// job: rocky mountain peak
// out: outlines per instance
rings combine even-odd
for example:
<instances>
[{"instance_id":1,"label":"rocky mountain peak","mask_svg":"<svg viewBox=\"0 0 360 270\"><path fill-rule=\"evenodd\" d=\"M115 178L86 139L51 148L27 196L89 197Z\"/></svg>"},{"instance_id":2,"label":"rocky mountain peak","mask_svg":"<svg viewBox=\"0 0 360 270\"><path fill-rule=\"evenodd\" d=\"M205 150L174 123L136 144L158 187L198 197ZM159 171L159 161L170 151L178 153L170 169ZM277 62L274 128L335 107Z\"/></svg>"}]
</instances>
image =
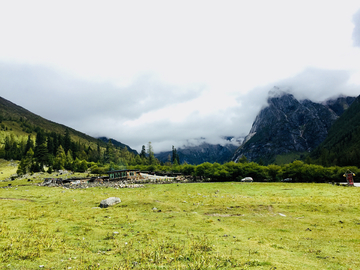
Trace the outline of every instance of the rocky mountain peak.
<instances>
[{"instance_id":1,"label":"rocky mountain peak","mask_svg":"<svg viewBox=\"0 0 360 270\"><path fill-rule=\"evenodd\" d=\"M232 160L237 161L242 155L246 156L248 160L255 161L262 160L268 163L274 161L276 156L284 154L293 153L309 152L317 146L326 138L329 129L334 122L349 105L353 102L355 98L347 97L341 97L323 104L313 102L309 100L297 100L292 94L275 86L269 93L268 100L268 106L262 109L257 116L248 135L242 144L236 151Z\"/></svg>"}]
</instances>

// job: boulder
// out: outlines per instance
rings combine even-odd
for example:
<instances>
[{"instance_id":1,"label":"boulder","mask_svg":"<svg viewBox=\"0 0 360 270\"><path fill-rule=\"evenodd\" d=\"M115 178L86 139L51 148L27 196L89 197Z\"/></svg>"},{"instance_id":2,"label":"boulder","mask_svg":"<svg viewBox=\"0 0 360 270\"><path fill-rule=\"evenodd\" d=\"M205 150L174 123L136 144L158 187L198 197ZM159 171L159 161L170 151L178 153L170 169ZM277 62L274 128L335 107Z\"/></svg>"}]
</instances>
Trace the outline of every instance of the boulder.
<instances>
[{"instance_id":1,"label":"boulder","mask_svg":"<svg viewBox=\"0 0 360 270\"><path fill-rule=\"evenodd\" d=\"M110 197L110 198L103 200L100 202L100 207L102 208L106 208L110 206L114 205L121 202L120 198L116 197Z\"/></svg>"}]
</instances>

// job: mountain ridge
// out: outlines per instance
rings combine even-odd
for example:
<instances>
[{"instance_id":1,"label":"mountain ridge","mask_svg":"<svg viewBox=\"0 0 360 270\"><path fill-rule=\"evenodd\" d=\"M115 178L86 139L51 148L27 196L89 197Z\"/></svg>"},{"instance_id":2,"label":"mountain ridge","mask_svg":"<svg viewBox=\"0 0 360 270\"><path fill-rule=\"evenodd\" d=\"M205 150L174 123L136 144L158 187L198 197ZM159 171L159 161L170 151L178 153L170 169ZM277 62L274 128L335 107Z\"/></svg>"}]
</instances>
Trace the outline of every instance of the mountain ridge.
<instances>
[{"instance_id":1,"label":"mountain ridge","mask_svg":"<svg viewBox=\"0 0 360 270\"><path fill-rule=\"evenodd\" d=\"M339 97L335 99L329 100L324 104L311 101L307 99L301 100L296 99L292 94L275 88L269 92L268 105L261 110L255 119L249 133L245 138L243 143L236 151L231 160L237 161L243 156L252 161L271 163L275 161L276 156L291 153L309 153L319 145L326 137L331 126L350 105L355 99L355 97Z\"/></svg>"},{"instance_id":2,"label":"mountain ridge","mask_svg":"<svg viewBox=\"0 0 360 270\"><path fill-rule=\"evenodd\" d=\"M180 147L176 149L180 160L180 164L184 163L196 165L206 162L215 163L213 162L223 163L229 161L237 148L238 148L238 145L235 145L229 141L229 143L224 145L218 144L211 144L204 141L196 145L192 145ZM154 155L162 162L166 163L165 162L169 161L169 155L171 158L172 152L170 151L165 151Z\"/></svg>"},{"instance_id":3,"label":"mountain ridge","mask_svg":"<svg viewBox=\"0 0 360 270\"><path fill-rule=\"evenodd\" d=\"M137 151L133 149L129 146L116 140L112 138L108 138L103 136L101 137L96 138L98 139L104 142L104 143L108 143L109 141L110 140L113 145L117 147L124 148L126 147L128 150L136 155L138 155L138 152Z\"/></svg>"},{"instance_id":4,"label":"mountain ridge","mask_svg":"<svg viewBox=\"0 0 360 270\"><path fill-rule=\"evenodd\" d=\"M23 136L27 136L33 134L36 127L39 127L47 131L54 132L61 134L65 134L66 130L69 130L71 138L72 136L75 141L81 140L80 141L89 143L94 146L99 143L105 145L104 141L81 132L74 129L47 119L32 112L0 96L0 122L5 121L15 122L19 122L18 125L19 133ZM125 145L131 152L135 151L128 146L119 142L119 146Z\"/></svg>"},{"instance_id":5,"label":"mountain ridge","mask_svg":"<svg viewBox=\"0 0 360 270\"><path fill-rule=\"evenodd\" d=\"M348 109L343 113L339 119L337 119L329 131L329 135L327 137L310 155L310 157L317 160L317 162L325 166L337 165L340 166L360 166L360 96L358 96Z\"/></svg>"}]
</instances>

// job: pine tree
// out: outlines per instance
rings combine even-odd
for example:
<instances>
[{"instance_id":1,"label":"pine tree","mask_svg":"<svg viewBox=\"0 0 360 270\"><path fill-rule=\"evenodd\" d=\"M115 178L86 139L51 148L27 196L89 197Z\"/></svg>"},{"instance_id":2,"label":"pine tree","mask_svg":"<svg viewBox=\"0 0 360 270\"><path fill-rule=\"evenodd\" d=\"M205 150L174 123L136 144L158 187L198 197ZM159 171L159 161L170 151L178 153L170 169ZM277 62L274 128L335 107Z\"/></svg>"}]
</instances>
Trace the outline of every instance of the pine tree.
<instances>
[{"instance_id":1,"label":"pine tree","mask_svg":"<svg viewBox=\"0 0 360 270\"><path fill-rule=\"evenodd\" d=\"M108 144L107 142L106 149L104 155L104 159L105 163L107 163L114 162L115 160L115 151L114 146L109 138Z\"/></svg>"},{"instance_id":2,"label":"pine tree","mask_svg":"<svg viewBox=\"0 0 360 270\"><path fill-rule=\"evenodd\" d=\"M48 153L52 155L55 155L55 152L54 154L56 147L55 149L54 138L49 134L47 137L47 145Z\"/></svg>"},{"instance_id":3,"label":"pine tree","mask_svg":"<svg viewBox=\"0 0 360 270\"><path fill-rule=\"evenodd\" d=\"M63 147L65 152L67 153L70 148L71 150L71 141L69 129L67 128L65 132L64 141Z\"/></svg>"},{"instance_id":4,"label":"pine tree","mask_svg":"<svg viewBox=\"0 0 360 270\"><path fill-rule=\"evenodd\" d=\"M64 150L62 146L60 145L57 150L57 152L54 163L54 169L61 170L59 169L64 169L64 168L66 161L66 155Z\"/></svg>"},{"instance_id":5,"label":"pine tree","mask_svg":"<svg viewBox=\"0 0 360 270\"><path fill-rule=\"evenodd\" d=\"M101 157L101 152L100 145L101 144L97 143L97 147L96 160L97 162L100 161Z\"/></svg>"},{"instance_id":6,"label":"pine tree","mask_svg":"<svg viewBox=\"0 0 360 270\"><path fill-rule=\"evenodd\" d=\"M34 143L32 139L31 140L31 135L28 135L28 139L25 147L24 153L26 156L26 154L31 148L34 149Z\"/></svg>"},{"instance_id":7,"label":"pine tree","mask_svg":"<svg viewBox=\"0 0 360 270\"><path fill-rule=\"evenodd\" d=\"M142 148L140 155L140 158L146 158L146 152L145 145L143 145Z\"/></svg>"},{"instance_id":8,"label":"pine tree","mask_svg":"<svg viewBox=\"0 0 360 270\"><path fill-rule=\"evenodd\" d=\"M65 169L69 170L73 170L73 157L71 149L70 148L67 152L66 156Z\"/></svg>"},{"instance_id":9,"label":"pine tree","mask_svg":"<svg viewBox=\"0 0 360 270\"><path fill-rule=\"evenodd\" d=\"M35 147L36 150L35 155L35 159L38 163L41 171L43 170L43 166L47 164L48 164L48 160L49 160L48 156L48 152L47 147L45 143Z\"/></svg>"},{"instance_id":10,"label":"pine tree","mask_svg":"<svg viewBox=\"0 0 360 270\"><path fill-rule=\"evenodd\" d=\"M175 147L173 145L172 148L172 155L171 162L173 163L177 162L175 163L180 164L180 161L179 156Z\"/></svg>"},{"instance_id":11,"label":"pine tree","mask_svg":"<svg viewBox=\"0 0 360 270\"><path fill-rule=\"evenodd\" d=\"M20 175L21 175L25 174L29 172L31 168L33 163L33 159L34 153L31 147L27 152L26 154L27 155L22 158L17 170L17 174Z\"/></svg>"}]
</instances>

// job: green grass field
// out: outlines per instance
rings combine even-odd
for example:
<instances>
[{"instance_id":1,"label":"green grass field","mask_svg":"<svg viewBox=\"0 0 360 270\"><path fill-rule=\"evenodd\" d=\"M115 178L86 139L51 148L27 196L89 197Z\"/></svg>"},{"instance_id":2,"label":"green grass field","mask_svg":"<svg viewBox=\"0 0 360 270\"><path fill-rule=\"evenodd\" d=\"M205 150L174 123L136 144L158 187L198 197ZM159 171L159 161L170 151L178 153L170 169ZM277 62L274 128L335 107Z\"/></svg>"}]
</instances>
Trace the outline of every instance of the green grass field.
<instances>
[{"instance_id":1,"label":"green grass field","mask_svg":"<svg viewBox=\"0 0 360 270\"><path fill-rule=\"evenodd\" d=\"M17 161L12 161L14 162L3 160L5 159L0 159L0 181L7 179L14 175L16 175L17 167L19 162ZM1 186L1 182L0 183L0 187Z\"/></svg>"},{"instance_id":2,"label":"green grass field","mask_svg":"<svg viewBox=\"0 0 360 270\"><path fill-rule=\"evenodd\" d=\"M360 269L360 189L322 184L250 183L194 183L186 184L147 185L143 188L123 189L105 188L71 189L29 186L22 186L0 189L0 269L232 269ZM121 203L105 209L98 208L100 201L113 196L121 198Z\"/></svg>"}]
</instances>

